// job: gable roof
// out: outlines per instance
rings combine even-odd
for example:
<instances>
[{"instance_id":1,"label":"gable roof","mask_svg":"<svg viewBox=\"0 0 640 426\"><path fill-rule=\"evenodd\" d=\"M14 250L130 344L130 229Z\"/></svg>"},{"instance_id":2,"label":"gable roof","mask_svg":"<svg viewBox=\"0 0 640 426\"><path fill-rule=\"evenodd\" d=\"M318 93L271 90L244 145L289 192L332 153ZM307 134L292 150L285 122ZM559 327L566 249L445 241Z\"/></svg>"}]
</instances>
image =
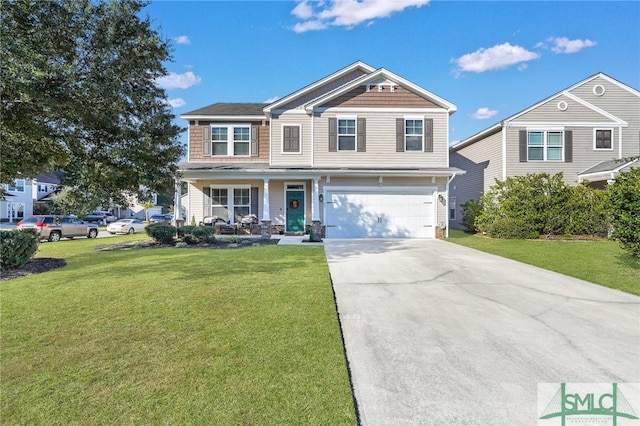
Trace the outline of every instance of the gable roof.
<instances>
[{"instance_id":1,"label":"gable roof","mask_svg":"<svg viewBox=\"0 0 640 426\"><path fill-rule=\"evenodd\" d=\"M437 105L447 110L451 114L458 109L455 105L447 101L399 76L383 68L377 70L354 80L321 96L306 104L304 109L310 112L315 108L351 90L356 87L361 86L381 78L384 78L404 87L414 93L431 101Z\"/></svg>"},{"instance_id":2,"label":"gable roof","mask_svg":"<svg viewBox=\"0 0 640 426\"><path fill-rule=\"evenodd\" d=\"M578 173L579 181L588 180L592 180L613 179L616 174L627 167L637 162L640 158L632 158L630 159L615 159L601 162L582 172Z\"/></svg>"},{"instance_id":3,"label":"gable roof","mask_svg":"<svg viewBox=\"0 0 640 426\"><path fill-rule=\"evenodd\" d=\"M264 113L269 114L274 110L290 102L295 99L305 95L322 86L332 81L334 81L355 71L360 70L367 74L372 72L376 69L361 61L357 61L352 64L302 88L264 107Z\"/></svg>"},{"instance_id":4,"label":"gable roof","mask_svg":"<svg viewBox=\"0 0 640 426\"><path fill-rule=\"evenodd\" d=\"M554 94L531 106L493 125L470 137L459 142L449 149L454 152L494 134L500 131L505 124L539 107L540 106L561 96L566 96L586 107L598 113L611 120L616 124L623 125L627 124L625 121L574 95L570 91L600 77L618 86L636 96L640 97L640 91L639 91L616 80L601 72L589 77L573 85Z\"/></svg>"},{"instance_id":5,"label":"gable roof","mask_svg":"<svg viewBox=\"0 0 640 426\"><path fill-rule=\"evenodd\" d=\"M179 115L183 119L201 119L210 118L213 116L224 118L251 118L262 119L266 117L262 109L269 104L263 103L216 103Z\"/></svg>"}]
</instances>

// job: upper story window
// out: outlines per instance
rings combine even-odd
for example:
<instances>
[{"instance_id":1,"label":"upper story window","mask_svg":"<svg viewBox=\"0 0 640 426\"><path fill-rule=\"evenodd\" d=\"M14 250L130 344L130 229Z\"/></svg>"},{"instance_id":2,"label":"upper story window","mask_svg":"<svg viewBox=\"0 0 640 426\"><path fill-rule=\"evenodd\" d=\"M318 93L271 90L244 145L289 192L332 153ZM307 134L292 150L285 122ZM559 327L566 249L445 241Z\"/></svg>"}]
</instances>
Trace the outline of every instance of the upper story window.
<instances>
[{"instance_id":1,"label":"upper story window","mask_svg":"<svg viewBox=\"0 0 640 426\"><path fill-rule=\"evenodd\" d=\"M338 151L356 151L356 119L338 119L338 131L337 135L338 141Z\"/></svg>"},{"instance_id":2,"label":"upper story window","mask_svg":"<svg viewBox=\"0 0 640 426\"><path fill-rule=\"evenodd\" d=\"M405 151L423 151L423 119L405 119Z\"/></svg>"},{"instance_id":3,"label":"upper story window","mask_svg":"<svg viewBox=\"0 0 640 426\"><path fill-rule=\"evenodd\" d=\"M211 151L214 156L250 156L251 131L250 126L243 126L224 125L222 126L211 126L211 142L212 146Z\"/></svg>"},{"instance_id":4,"label":"upper story window","mask_svg":"<svg viewBox=\"0 0 640 426\"><path fill-rule=\"evenodd\" d=\"M527 134L527 157L528 161L563 161L564 131L529 131Z\"/></svg>"},{"instance_id":5,"label":"upper story window","mask_svg":"<svg viewBox=\"0 0 640 426\"><path fill-rule=\"evenodd\" d=\"M283 132L282 136L283 140L282 151L284 153L301 153L300 132L300 126L283 126Z\"/></svg>"},{"instance_id":6,"label":"upper story window","mask_svg":"<svg viewBox=\"0 0 640 426\"><path fill-rule=\"evenodd\" d=\"M594 132L595 133L594 138L594 149L610 150L614 149L613 148L612 137L612 133L613 133L611 129L595 129Z\"/></svg>"},{"instance_id":7,"label":"upper story window","mask_svg":"<svg viewBox=\"0 0 640 426\"><path fill-rule=\"evenodd\" d=\"M24 192L25 190L25 180L23 179L18 179L14 180L13 184L6 185L7 190L11 192Z\"/></svg>"}]
</instances>

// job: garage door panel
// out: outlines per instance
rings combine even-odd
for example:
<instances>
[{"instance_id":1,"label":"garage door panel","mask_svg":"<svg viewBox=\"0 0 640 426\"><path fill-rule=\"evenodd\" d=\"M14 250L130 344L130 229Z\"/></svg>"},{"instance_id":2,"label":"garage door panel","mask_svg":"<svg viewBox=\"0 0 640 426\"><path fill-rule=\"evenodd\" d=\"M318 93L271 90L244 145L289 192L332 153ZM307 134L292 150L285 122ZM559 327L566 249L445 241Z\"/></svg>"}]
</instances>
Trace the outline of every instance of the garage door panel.
<instances>
[{"instance_id":1,"label":"garage door panel","mask_svg":"<svg viewBox=\"0 0 640 426\"><path fill-rule=\"evenodd\" d=\"M426 238L433 238L435 234L435 207L433 201L433 191L426 191L418 193L408 193L400 189L395 191L376 192L358 191L343 192L338 190L334 191L328 191L328 201L326 207L327 238L403 238L411 237Z\"/></svg>"}]
</instances>

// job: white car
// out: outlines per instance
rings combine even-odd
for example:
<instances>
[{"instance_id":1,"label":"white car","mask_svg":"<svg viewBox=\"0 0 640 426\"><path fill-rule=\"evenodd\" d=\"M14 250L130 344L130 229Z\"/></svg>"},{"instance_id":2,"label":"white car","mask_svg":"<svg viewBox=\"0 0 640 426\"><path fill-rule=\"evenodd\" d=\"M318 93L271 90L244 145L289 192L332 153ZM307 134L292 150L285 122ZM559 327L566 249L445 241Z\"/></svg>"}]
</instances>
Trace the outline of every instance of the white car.
<instances>
[{"instance_id":1,"label":"white car","mask_svg":"<svg viewBox=\"0 0 640 426\"><path fill-rule=\"evenodd\" d=\"M146 224L139 219L121 219L107 225L107 231L111 234L132 234L137 233L144 232Z\"/></svg>"}]
</instances>

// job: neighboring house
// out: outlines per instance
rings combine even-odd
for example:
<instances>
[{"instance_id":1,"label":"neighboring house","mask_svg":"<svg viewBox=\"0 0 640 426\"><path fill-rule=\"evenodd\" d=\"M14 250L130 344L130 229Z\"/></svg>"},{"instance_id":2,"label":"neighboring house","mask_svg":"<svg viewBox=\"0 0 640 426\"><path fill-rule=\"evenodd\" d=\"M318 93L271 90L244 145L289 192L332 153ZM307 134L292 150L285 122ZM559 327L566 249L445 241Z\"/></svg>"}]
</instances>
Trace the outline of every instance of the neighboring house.
<instances>
[{"instance_id":1,"label":"neighboring house","mask_svg":"<svg viewBox=\"0 0 640 426\"><path fill-rule=\"evenodd\" d=\"M57 193L60 188L60 177L55 173L50 173L38 175L32 183L32 194L33 204L46 204L50 202L51 195Z\"/></svg>"},{"instance_id":2,"label":"neighboring house","mask_svg":"<svg viewBox=\"0 0 640 426\"><path fill-rule=\"evenodd\" d=\"M550 97L451 147L450 152L450 165L468 171L452 183L449 218L453 227L461 227L462 212L461 205L472 199L477 199L499 180L530 173L547 173L552 175L563 171L565 184L577 184L586 180L594 187L603 188L615 179L617 174L635 164L640 153L640 92L600 72Z\"/></svg>"},{"instance_id":3,"label":"neighboring house","mask_svg":"<svg viewBox=\"0 0 640 426\"><path fill-rule=\"evenodd\" d=\"M6 192L0 199L0 221L5 222L19 222L22 218L31 216L33 213L33 185L31 179L15 179L12 185L2 185Z\"/></svg>"},{"instance_id":4,"label":"neighboring house","mask_svg":"<svg viewBox=\"0 0 640 426\"><path fill-rule=\"evenodd\" d=\"M117 218L135 218L143 220L147 220L149 216L162 213L162 206L157 206L157 194L153 193L151 201L155 206L149 208L148 212L136 196L132 195L128 197L128 207L126 208L114 205L110 209Z\"/></svg>"},{"instance_id":5,"label":"neighboring house","mask_svg":"<svg viewBox=\"0 0 640 426\"><path fill-rule=\"evenodd\" d=\"M204 217L215 215L236 224L243 215L254 214L266 226L270 224L273 232L306 233L311 228L329 238L382 237L414 237L433 238L445 235L447 227L446 201L449 182L463 171L449 166L448 133L450 115L457 110L455 105L387 70L357 62L272 103L218 103L183 114L181 118L188 120L188 161L180 164L181 179L188 183L187 220L203 221Z\"/></svg>"}]
</instances>

